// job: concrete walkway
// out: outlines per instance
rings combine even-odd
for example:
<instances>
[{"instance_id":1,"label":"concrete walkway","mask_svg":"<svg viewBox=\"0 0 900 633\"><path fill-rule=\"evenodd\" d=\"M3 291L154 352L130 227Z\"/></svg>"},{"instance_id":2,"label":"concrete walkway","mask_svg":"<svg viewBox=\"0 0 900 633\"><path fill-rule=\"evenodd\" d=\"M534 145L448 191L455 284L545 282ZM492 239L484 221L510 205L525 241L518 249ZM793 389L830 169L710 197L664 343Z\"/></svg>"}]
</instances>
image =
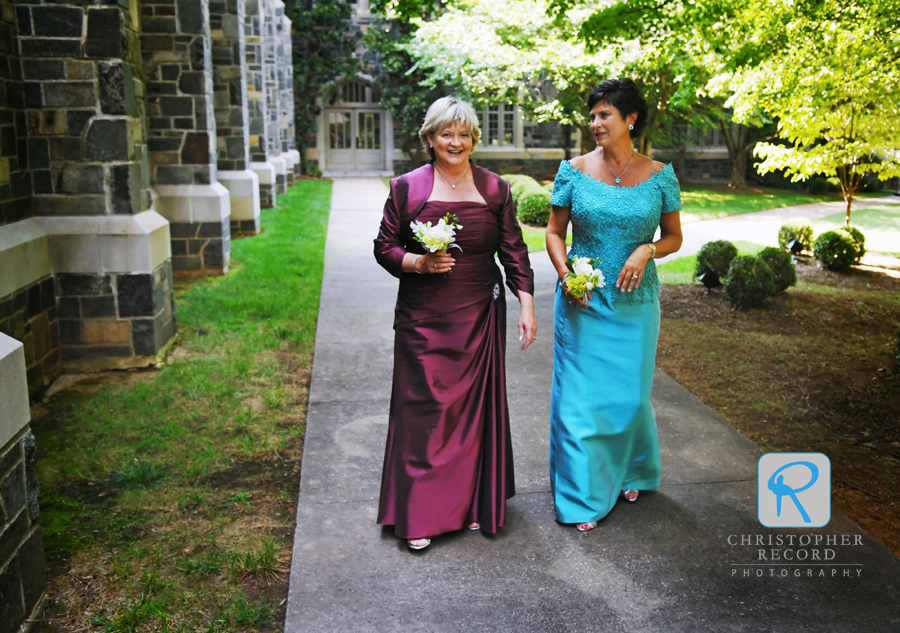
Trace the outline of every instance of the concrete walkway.
<instances>
[{"instance_id":1,"label":"concrete walkway","mask_svg":"<svg viewBox=\"0 0 900 633\"><path fill-rule=\"evenodd\" d=\"M545 253L534 255L539 340L523 353L511 335L508 347L508 379L518 494L509 503L509 523L495 538L467 531L436 538L429 549L415 554L375 522L390 392L393 333L391 327L397 282L373 262L372 247L387 190L378 179L342 179L335 183L329 228L285 632L578 632L723 632L796 631L849 633L900 632L900 560L835 509L826 529L765 529L757 520L756 467L761 451L670 378L657 372L653 399L658 418L663 470L661 490L642 494L635 504L620 503L594 531L585 534L555 523L547 473L549 398L552 363L552 305L555 276ZM861 536L863 546L830 546L836 555L829 565L758 565L758 547L741 545L741 539L797 534ZM516 301L510 297L510 333L515 332Z\"/></svg>"}]
</instances>

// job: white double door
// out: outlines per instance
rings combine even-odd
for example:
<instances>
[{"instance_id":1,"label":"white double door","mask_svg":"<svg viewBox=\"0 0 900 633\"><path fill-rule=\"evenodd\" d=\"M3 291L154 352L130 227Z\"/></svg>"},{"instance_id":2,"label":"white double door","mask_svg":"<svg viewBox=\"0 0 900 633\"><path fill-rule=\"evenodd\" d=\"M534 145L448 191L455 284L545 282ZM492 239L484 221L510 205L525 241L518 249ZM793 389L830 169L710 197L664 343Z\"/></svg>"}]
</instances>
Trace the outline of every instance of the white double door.
<instances>
[{"instance_id":1,"label":"white double door","mask_svg":"<svg viewBox=\"0 0 900 633\"><path fill-rule=\"evenodd\" d=\"M325 113L327 155L327 169L341 171L380 171L385 169L385 138L384 111L376 109L351 109L329 109Z\"/></svg>"}]
</instances>

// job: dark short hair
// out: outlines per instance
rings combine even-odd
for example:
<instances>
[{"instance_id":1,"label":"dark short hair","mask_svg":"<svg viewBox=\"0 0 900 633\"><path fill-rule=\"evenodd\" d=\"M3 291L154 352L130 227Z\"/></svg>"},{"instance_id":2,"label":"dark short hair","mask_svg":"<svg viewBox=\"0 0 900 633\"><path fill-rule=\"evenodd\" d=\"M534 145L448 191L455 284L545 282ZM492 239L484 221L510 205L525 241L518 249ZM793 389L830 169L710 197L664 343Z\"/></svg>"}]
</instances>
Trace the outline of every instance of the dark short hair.
<instances>
[{"instance_id":1,"label":"dark short hair","mask_svg":"<svg viewBox=\"0 0 900 633\"><path fill-rule=\"evenodd\" d=\"M649 108L648 103L632 79L626 78L617 78L604 81L596 85L591 91L588 101L589 113L599 102L611 105L619 111L623 119L634 113L638 115L630 134L630 138L636 138L642 135L648 124L648 114Z\"/></svg>"}]
</instances>

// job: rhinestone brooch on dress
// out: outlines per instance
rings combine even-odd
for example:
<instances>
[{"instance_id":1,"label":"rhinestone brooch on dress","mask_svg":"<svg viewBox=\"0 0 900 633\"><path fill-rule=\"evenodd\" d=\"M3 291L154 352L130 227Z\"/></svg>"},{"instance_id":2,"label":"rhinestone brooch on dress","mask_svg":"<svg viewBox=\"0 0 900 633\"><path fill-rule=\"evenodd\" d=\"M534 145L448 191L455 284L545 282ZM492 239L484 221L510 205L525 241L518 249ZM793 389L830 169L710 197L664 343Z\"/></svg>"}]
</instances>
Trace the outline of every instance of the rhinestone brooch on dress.
<instances>
[{"instance_id":1,"label":"rhinestone brooch on dress","mask_svg":"<svg viewBox=\"0 0 900 633\"><path fill-rule=\"evenodd\" d=\"M497 299L500 293L500 288L499 283L495 283L494 287L493 288L493 300Z\"/></svg>"}]
</instances>

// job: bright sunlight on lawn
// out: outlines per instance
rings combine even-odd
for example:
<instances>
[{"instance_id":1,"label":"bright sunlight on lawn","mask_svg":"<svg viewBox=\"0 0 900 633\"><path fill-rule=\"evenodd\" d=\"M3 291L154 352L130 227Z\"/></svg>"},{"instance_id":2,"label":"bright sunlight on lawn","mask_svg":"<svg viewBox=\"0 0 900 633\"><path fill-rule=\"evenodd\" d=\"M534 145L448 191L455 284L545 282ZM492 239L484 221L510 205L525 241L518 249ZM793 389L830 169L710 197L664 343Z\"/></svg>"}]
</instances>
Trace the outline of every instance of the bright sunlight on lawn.
<instances>
[{"instance_id":1,"label":"bright sunlight on lawn","mask_svg":"<svg viewBox=\"0 0 900 633\"><path fill-rule=\"evenodd\" d=\"M863 209L851 211L851 225L861 230L866 238L866 250L870 252L876 252L900 254L900 204L878 209ZM812 223L816 235L824 231L844 226L844 211L817 220Z\"/></svg>"},{"instance_id":2,"label":"bright sunlight on lawn","mask_svg":"<svg viewBox=\"0 0 900 633\"><path fill-rule=\"evenodd\" d=\"M300 180L290 193L278 197L279 208L262 211L262 234L233 241L231 270L227 275L178 283L176 294L179 344L164 366L155 371L115 372L93 377L53 396L32 425L37 438L43 530L53 603L47 616L62 630L130 630L280 631L292 538L309 378L319 300L331 181Z\"/></svg>"}]
</instances>

